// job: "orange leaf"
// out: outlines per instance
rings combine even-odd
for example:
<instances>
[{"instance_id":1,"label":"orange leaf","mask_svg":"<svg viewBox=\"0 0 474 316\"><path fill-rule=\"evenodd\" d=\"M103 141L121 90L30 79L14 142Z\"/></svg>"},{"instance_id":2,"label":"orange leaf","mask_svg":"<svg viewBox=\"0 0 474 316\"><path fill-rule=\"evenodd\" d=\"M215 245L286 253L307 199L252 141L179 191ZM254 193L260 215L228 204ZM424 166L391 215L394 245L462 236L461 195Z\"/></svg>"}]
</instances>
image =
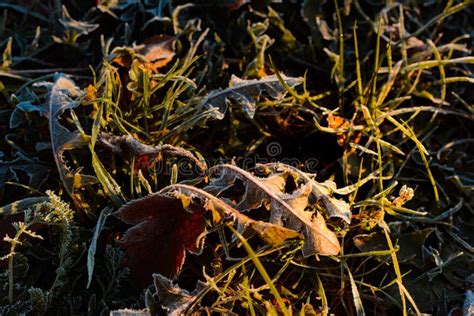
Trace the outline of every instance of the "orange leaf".
<instances>
[{"instance_id":1,"label":"orange leaf","mask_svg":"<svg viewBox=\"0 0 474 316\"><path fill-rule=\"evenodd\" d=\"M173 36L161 34L160 35L156 35L146 40L145 40L143 48L139 50L139 53L145 56L149 61L146 65L150 70L156 71L164 66L170 62L175 55L175 45L177 36Z\"/></svg>"}]
</instances>

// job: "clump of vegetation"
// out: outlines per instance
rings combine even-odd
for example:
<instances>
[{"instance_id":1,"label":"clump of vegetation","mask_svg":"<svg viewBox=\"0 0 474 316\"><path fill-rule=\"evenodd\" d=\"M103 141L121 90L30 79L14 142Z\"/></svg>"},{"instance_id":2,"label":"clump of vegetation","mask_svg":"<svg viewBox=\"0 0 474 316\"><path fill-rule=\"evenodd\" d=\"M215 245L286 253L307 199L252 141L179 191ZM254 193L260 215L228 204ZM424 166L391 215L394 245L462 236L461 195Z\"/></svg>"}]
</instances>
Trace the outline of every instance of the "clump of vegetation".
<instances>
[{"instance_id":1,"label":"clump of vegetation","mask_svg":"<svg viewBox=\"0 0 474 316\"><path fill-rule=\"evenodd\" d=\"M152 1L7 1L0 4L0 47L4 50L0 67L0 130L4 140L0 147L0 314L177 315L194 313L314 315L415 314L469 314L473 307L473 182L473 74L471 0L414 2L326 1Z\"/></svg>"}]
</instances>

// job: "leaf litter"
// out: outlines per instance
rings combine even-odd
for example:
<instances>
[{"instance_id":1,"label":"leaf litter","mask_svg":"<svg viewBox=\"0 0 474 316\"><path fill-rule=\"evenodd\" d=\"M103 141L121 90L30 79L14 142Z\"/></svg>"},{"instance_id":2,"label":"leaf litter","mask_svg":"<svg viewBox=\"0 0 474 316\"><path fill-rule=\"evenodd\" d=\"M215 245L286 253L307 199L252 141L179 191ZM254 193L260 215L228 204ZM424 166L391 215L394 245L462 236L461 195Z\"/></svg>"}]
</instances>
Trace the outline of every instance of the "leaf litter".
<instances>
[{"instance_id":1,"label":"leaf litter","mask_svg":"<svg viewBox=\"0 0 474 316\"><path fill-rule=\"evenodd\" d=\"M4 141L0 146L0 194L4 207L0 208L0 252L0 314L90 313L147 314L221 313L228 314L403 314L442 314L469 313L472 305L472 166L471 48L467 40L472 28L467 25L471 1L425 4L421 12L416 3L368 5L364 1L322 2L308 0L301 3L231 1L216 8L202 3L185 4L166 1L140 3L133 1L57 6L41 3L0 4L5 13L0 18L2 41L0 127ZM277 141L280 147L276 154L264 146Z\"/></svg>"}]
</instances>

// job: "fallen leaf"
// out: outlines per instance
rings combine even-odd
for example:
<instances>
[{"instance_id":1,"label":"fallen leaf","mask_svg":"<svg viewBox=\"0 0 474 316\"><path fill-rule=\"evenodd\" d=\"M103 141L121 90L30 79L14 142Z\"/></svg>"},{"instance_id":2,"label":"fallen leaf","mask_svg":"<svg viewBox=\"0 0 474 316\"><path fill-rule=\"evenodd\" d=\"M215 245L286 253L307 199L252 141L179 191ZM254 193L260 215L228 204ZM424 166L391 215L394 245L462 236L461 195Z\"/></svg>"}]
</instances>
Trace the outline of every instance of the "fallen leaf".
<instances>
[{"instance_id":1,"label":"fallen leaf","mask_svg":"<svg viewBox=\"0 0 474 316\"><path fill-rule=\"evenodd\" d=\"M274 188L281 188L281 181L277 180L278 175L274 175L271 180L259 178L235 166L227 164L215 166L209 169L210 175L214 177L211 182L211 188L214 190L218 187L226 188L237 179L241 180L245 186L245 193L240 203L235 206L240 210L249 210L263 205L271 211L270 218L270 222L279 225L285 225L285 227L302 233L305 238L305 243L303 249L303 255L306 257L313 255L337 255L340 250L340 245L335 233L328 229L324 220L320 214L315 215L311 212L305 211L311 189L309 184L300 188L291 194L287 194Z\"/></svg>"},{"instance_id":2,"label":"fallen leaf","mask_svg":"<svg viewBox=\"0 0 474 316\"><path fill-rule=\"evenodd\" d=\"M156 293L159 299L162 308L166 310L168 316L176 316L183 315L187 308L198 298L198 294L205 288L206 284L200 281L197 281L196 288L191 292L181 288L173 283L170 279L160 274L154 274L153 276Z\"/></svg>"},{"instance_id":3,"label":"fallen leaf","mask_svg":"<svg viewBox=\"0 0 474 316\"><path fill-rule=\"evenodd\" d=\"M182 200L156 193L144 198L132 201L122 207L114 214L123 221L132 225L118 243L126 251L125 265L129 267L134 284L142 288L150 284L152 273L159 273L171 278L175 277L180 271L185 259L186 251L196 254L201 253L204 240L200 237L205 231L206 225L203 215L205 211L201 205L191 204L185 209L181 201Z\"/></svg>"},{"instance_id":4,"label":"fallen leaf","mask_svg":"<svg viewBox=\"0 0 474 316\"><path fill-rule=\"evenodd\" d=\"M144 41L144 46L137 52L143 55L150 61L145 63L148 68L155 72L159 69L167 65L172 59L175 55L175 44L178 37L169 35L159 34L161 35L156 35Z\"/></svg>"},{"instance_id":5,"label":"fallen leaf","mask_svg":"<svg viewBox=\"0 0 474 316\"><path fill-rule=\"evenodd\" d=\"M172 60L175 55L175 46L178 36L174 36L163 34L159 34L145 40L143 44L141 45L130 47L116 47L111 54L115 55L113 62L123 67L130 68L134 60L138 60L141 65L147 69L156 72L161 68L167 65Z\"/></svg>"},{"instance_id":6,"label":"fallen leaf","mask_svg":"<svg viewBox=\"0 0 474 316\"><path fill-rule=\"evenodd\" d=\"M49 97L49 109L48 113L49 121L49 127L51 138L51 145L55 162L58 169L60 178L66 190L72 198L76 206L82 208L87 207L77 192L80 187L97 182L96 178L91 176L80 174L79 172L70 170L66 163L64 156L64 151L86 146L88 141L78 130L71 131L60 123L61 117L67 110L71 110L79 105L79 102L75 100L82 95L82 91L75 85L73 81L64 75L60 74L55 76L55 81L51 89Z\"/></svg>"},{"instance_id":7,"label":"fallen leaf","mask_svg":"<svg viewBox=\"0 0 474 316\"><path fill-rule=\"evenodd\" d=\"M163 153L167 153L188 159L195 163L198 168L202 171L207 170L207 165L196 157L193 153L183 148L166 144L155 146L144 144L131 135L120 136L116 136L105 133L102 133L97 142L104 147L112 151L116 154L130 153L140 159L141 166L144 167L146 163L152 163L152 160ZM151 168L151 165L146 166Z\"/></svg>"},{"instance_id":8,"label":"fallen leaf","mask_svg":"<svg viewBox=\"0 0 474 316\"><path fill-rule=\"evenodd\" d=\"M260 79L247 80L243 80L233 75L229 83L229 88L211 91L207 96L202 99L200 105L207 108L214 108L218 110L217 114L215 116L216 119L223 119L227 110L227 104L228 100L232 100L241 104L244 111L251 119L254 117L256 109L256 102L259 98L262 92L266 92L274 99L279 100L285 96L287 91L281 84L277 76L275 75L267 76ZM288 86L293 87L302 83L304 78L299 77L297 78L281 75Z\"/></svg>"},{"instance_id":9,"label":"fallen leaf","mask_svg":"<svg viewBox=\"0 0 474 316\"><path fill-rule=\"evenodd\" d=\"M333 192L338 191L335 183L331 181L326 181L321 183L314 180L314 175L304 172L292 166L280 163L259 164L258 166L263 172L278 173L287 172L301 180L305 184L310 184L312 188L310 198L310 204L318 201L322 201L324 205L329 218L341 218L349 225L351 221L351 214L350 206L346 201L339 199L333 197Z\"/></svg>"},{"instance_id":10,"label":"fallen leaf","mask_svg":"<svg viewBox=\"0 0 474 316\"><path fill-rule=\"evenodd\" d=\"M352 124L351 121L336 115L330 113L327 117L328 127L334 129L345 129L345 130L349 129ZM349 134L348 130L343 132L338 132L336 133L337 137L337 141L338 145L342 146L345 144ZM362 135L361 133L357 133L352 137L351 141L352 143L357 144L360 142Z\"/></svg>"},{"instance_id":11,"label":"fallen leaf","mask_svg":"<svg viewBox=\"0 0 474 316\"><path fill-rule=\"evenodd\" d=\"M254 220L241 213L221 200L202 190L191 186L180 184L174 184L166 187L159 192L137 200L132 201L118 210L115 215L123 221L134 226L129 228L119 243L125 250L126 254L125 265L130 268L133 281L138 286L142 288L149 284L152 273L159 273L171 278L178 275L184 262L186 251L196 254L200 254L202 250L206 228L206 223L203 216L206 211L212 212L213 223L220 223L224 220L230 220L238 224L240 231L254 233L266 242L274 246L279 246L289 239L301 238L301 234L296 231L270 223Z\"/></svg>"},{"instance_id":12,"label":"fallen leaf","mask_svg":"<svg viewBox=\"0 0 474 316\"><path fill-rule=\"evenodd\" d=\"M211 211L213 215L213 219L214 223L219 223L226 219L230 219L237 223L241 232L245 232L250 231L257 234L262 239L269 244L275 246L279 246L289 239L299 238L303 237L298 232L275 224L256 220L254 220L235 209L223 201L205 191L191 186L181 184L171 185L160 191L160 193L171 194L176 191L175 197L184 198L188 200L193 199L199 199L206 210Z\"/></svg>"}]
</instances>

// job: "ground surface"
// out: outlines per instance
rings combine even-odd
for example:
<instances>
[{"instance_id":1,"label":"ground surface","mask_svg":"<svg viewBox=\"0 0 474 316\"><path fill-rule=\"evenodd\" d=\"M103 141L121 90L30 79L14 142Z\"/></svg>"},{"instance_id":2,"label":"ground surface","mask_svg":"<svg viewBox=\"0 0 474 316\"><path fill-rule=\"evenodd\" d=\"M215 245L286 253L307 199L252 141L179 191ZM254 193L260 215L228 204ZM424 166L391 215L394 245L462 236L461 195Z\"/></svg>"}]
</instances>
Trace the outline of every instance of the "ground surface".
<instances>
[{"instance_id":1,"label":"ground surface","mask_svg":"<svg viewBox=\"0 0 474 316\"><path fill-rule=\"evenodd\" d=\"M0 1L0 47L3 51L0 67L0 205L0 271L0 315L101 314L128 308L130 313L181 314L185 313L339 315L402 315L426 313L437 315L468 315L474 307L473 246L473 78L472 71L473 1L281 1L122 1Z\"/></svg>"}]
</instances>

